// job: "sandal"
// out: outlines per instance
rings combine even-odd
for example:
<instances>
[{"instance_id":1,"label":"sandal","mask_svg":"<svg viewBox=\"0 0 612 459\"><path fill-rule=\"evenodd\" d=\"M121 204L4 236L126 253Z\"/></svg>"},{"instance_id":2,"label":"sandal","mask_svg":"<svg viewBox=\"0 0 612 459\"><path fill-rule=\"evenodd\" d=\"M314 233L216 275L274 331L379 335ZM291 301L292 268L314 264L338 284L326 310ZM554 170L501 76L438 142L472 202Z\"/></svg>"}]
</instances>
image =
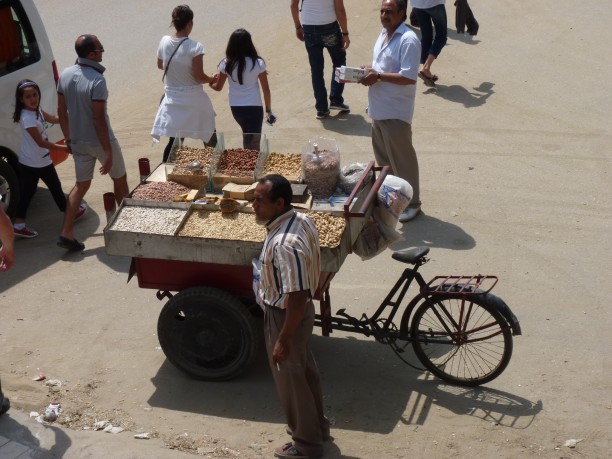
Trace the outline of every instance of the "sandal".
<instances>
[{"instance_id":1,"label":"sandal","mask_svg":"<svg viewBox=\"0 0 612 459\"><path fill-rule=\"evenodd\" d=\"M60 236L56 244L60 247L70 251L82 251L85 249L85 245L75 239L70 239Z\"/></svg>"},{"instance_id":2,"label":"sandal","mask_svg":"<svg viewBox=\"0 0 612 459\"><path fill-rule=\"evenodd\" d=\"M436 87L435 83L438 79L438 75L431 75L431 77L428 76L421 71L417 75L424 81L425 85L431 87Z\"/></svg>"},{"instance_id":3,"label":"sandal","mask_svg":"<svg viewBox=\"0 0 612 459\"><path fill-rule=\"evenodd\" d=\"M309 456L303 454L298 451L295 447L292 442L290 442L280 447L275 449L274 456L281 459L309 459Z\"/></svg>"}]
</instances>

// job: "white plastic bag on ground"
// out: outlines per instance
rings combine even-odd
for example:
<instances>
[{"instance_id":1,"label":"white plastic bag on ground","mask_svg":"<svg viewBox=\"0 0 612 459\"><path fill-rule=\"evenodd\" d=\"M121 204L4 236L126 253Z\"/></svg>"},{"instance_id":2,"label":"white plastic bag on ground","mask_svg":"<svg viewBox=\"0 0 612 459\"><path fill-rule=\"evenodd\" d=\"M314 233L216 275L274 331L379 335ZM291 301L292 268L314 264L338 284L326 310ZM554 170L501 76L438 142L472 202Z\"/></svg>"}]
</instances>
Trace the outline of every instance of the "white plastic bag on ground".
<instances>
[{"instance_id":1,"label":"white plastic bag on ground","mask_svg":"<svg viewBox=\"0 0 612 459\"><path fill-rule=\"evenodd\" d=\"M411 201L413 194L412 186L405 180L397 176L389 175L388 174L378 192L378 200L380 205L374 208L374 215L377 220L392 228L395 228L400 214L404 211Z\"/></svg>"}]
</instances>

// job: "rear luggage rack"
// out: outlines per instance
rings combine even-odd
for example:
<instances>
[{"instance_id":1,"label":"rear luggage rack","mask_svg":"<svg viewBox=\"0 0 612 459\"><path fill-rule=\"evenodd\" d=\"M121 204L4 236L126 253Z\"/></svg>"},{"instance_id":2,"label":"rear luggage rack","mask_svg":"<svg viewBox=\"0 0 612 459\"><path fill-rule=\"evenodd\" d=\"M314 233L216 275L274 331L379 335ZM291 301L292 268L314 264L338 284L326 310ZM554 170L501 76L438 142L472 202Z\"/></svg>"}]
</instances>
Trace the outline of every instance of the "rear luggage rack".
<instances>
[{"instance_id":1,"label":"rear luggage rack","mask_svg":"<svg viewBox=\"0 0 612 459\"><path fill-rule=\"evenodd\" d=\"M497 276L487 275L482 275L462 276L455 275L451 276L437 276L432 279L422 288L421 293L436 294L454 293L475 294L484 294L490 292L494 287L498 281Z\"/></svg>"}]
</instances>

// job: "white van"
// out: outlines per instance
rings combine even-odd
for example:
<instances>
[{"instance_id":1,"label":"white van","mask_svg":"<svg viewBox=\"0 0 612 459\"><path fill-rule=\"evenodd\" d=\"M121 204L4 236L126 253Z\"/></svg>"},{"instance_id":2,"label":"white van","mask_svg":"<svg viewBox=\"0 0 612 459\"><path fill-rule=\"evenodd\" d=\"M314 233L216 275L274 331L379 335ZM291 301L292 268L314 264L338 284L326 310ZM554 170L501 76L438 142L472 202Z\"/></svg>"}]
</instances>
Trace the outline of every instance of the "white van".
<instances>
[{"instance_id":1,"label":"white van","mask_svg":"<svg viewBox=\"0 0 612 459\"><path fill-rule=\"evenodd\" d=\"M57 114L57 101L56 84L59 76L49 40L42 21L33 0L0 0L0 197L7 209L9 216L13 214L19 196L18 175L18 160L20 137L19 124L13 122L15 90L19 81L27 78L34 81L39 85L42 95L41 108L51 114ZM59 125L46 127L50 141L55 143L63 138Z\"/></svg>"}]
</instances>

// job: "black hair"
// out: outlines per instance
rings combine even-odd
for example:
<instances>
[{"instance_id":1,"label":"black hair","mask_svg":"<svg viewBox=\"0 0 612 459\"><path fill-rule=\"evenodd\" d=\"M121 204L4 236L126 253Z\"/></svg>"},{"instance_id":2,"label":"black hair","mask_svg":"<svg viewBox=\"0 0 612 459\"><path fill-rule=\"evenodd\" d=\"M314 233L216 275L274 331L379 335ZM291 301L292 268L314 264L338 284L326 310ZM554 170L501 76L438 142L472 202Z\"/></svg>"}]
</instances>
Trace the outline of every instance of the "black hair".
<instances>
[{"instance_id":1,"label":"black hair","mask_svg":"<svg viewBox=\"0 0 612 459\"><path fill-rule=\"evenodd\" d=\"M85 35L80 35L77 39L75 43L75 50L78 57L83 58L87 58L90 52L95 52L96 48L95 35L87 34L83 34Z\"/></svg>"},{"instance_id":2,"label":"black hair","mask_svg":"<svg viewBox=\"0 0 612 459\"><path fill-rule=\"evenodd\" d=\"M404 10L404 15L403 20L405 21L407 18L407 4L406 0L395 0L396 7L398 8L398 11Z\"/></svg>"},{"instance_id":3,"label":"black hair","mask_svg":"<svg viewBox=\"0 0 612 459\"><path fill-rule=\"evenodd\" d=\"M234 31L230 36L226 50L226 66L225 64L226 73L231 77L233 70L237 67L238 84L243 84L243 75L246 65L246 59L247 57L252 59L252 68L254 68L257 59L260 58L254 45L251 36L249 32L242 28L241 28Z\"/></svg>"},{"instance_id":4,"label":"black hair","mask_svg":"<svg viewBox=\"0 0 612 459\"><path fill-rule=\"evenodd\" d=\"M194 14L190 7L187 5L178 5L172 12L172 20L170 25L175 27L177 32L184 29L188 24L189 22L193 20Z\"/></svg>"},{"instance_id":5,"label":"black hair","mask_svg":"<svg viewBox=\"0 0 612 459\"><path fill-rule=\"evenodd\" d=\"M19 122L21 117L21 113L24 107L24 103L21 100L24 94L25 88L29 87L33 87L37 92L39 96L39 100L41 97L41 92L39 86L33 81L28 79L24 79L19 82L16 89L15 94L15 110L13 116L13 120L16 124ZM40 112L37 109L37 117L40 116Z\"/></svg>"},{"instance_id":6,"label":"black hair","mask_svg":"<svg viewBox=\"0 0 612 459\"><path fill-rule=\"evenodd\" d=\"M260 184L270 183L271 186L268 193L268 199L273 202L280 198L284 199L285 207L286 209L291 205L293 193L290 182L283 176L278 174L270 174L263 177L259 180Z\"/></svg>"}]
</instances>

